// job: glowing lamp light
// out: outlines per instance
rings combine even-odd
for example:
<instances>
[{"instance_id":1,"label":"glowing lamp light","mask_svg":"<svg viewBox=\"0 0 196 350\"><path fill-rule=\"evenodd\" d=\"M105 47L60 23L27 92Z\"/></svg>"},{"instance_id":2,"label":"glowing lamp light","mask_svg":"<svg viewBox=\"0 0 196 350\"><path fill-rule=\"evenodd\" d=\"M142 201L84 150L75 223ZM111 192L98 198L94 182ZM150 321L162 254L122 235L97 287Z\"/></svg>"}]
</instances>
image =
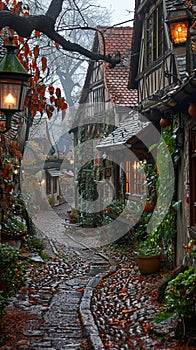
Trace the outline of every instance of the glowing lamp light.
<instances>
[{"instance_id":1,"label":"glowing lamp light","mask_svg":"<svg viewBox=\"0 0 196 350\"><path fill-rule=\"evenodd\" d=\"M14 109L12 108L16 106L16 97L15 97L10 93L8 93L8 95L4 97L3 106L3 108Z\"/></svg>"},{"instance_id":2,"label":"glowing lamp light","mask_svg":"<svg viewBox=\"0 0 196 350\"><path fill-rule=\"evenodd\" d=\"M170 25L172 40L175 45L180 44L186 43L188 35L188 24L182 23L174 23Z\"/></svg>"},{"instance_id":3,"label":"glowing lamp light","mask_svg":"<svg viewBox=\"0 0 196 350\"><path fill-rule=\"evenodd\" d=\"M27 73L27 72L16 56L15 52L17 47L14 45L12 36L10 37L8 42L5 46L7 50L7 54L3 58L0 63L0 109L1 113L0 120L1 127L0 128L0 133L4 133L11 128L11 120L12 116L15 112L23 110L24 102L28 87L28 81L31 75ZM4 129L2 126L6 120L6 125Z\"/></svg>"},{"instance_id":4,"label":"glowing lamp light","mask_svg":"<svg viewBox=\"0 0 196 350\"><path fill-rule=\"evenodd\" d=\"M172 43L173 42L174 46L185 45L187 41L189 32L189 28L190 22L192 18L192 15L188 8L184 5L184 1L178 0L176 0L173 5L173 7L169 10L166 19L165 23L166 22L169 28L169 32Z\"/></svg>"}]
</instances>

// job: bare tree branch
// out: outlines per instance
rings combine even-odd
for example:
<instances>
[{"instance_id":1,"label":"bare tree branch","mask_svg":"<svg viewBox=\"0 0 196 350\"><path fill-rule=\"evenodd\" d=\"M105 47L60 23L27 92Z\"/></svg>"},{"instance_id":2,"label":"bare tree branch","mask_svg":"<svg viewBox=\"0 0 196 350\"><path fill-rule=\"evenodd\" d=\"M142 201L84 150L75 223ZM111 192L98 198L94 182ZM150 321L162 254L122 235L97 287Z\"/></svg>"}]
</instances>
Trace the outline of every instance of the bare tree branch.
<instances>
[{"instance_id":1,"label":"bare tree branch","mask_svg":"<svg viewBox=\"0 0 196 350\"><path fill-rule=\"evenodd\" d=\"M96 61L101 60L108 62L112 68L120 61L119 57L116 58L111 56L92 52L76 43L72 43L56 32L55 27L55 22L61 11L62 7L63 0L52 0L50 5L45 15L41 15L24 17L14 14L4 10L0 12L0 29L1 29L7 26L11 27L14 30L22 37L29 37L34 30L38 30L44 34L50 39L61 45L64 50L72 52L76 52L84 56Z\"/></svg>"},{"instance_id":2,"label":"bare tree branch","mask_svg":"<svg viewBox=\"0 0 196 350\"><path fill-rule=\"evenodd\" d=\"M54 21L55 22L57 18L60 14L62 10L63 0L52 0L46 13L46 17L47 16L53 19Z\"/></svg>"}]
</instances>

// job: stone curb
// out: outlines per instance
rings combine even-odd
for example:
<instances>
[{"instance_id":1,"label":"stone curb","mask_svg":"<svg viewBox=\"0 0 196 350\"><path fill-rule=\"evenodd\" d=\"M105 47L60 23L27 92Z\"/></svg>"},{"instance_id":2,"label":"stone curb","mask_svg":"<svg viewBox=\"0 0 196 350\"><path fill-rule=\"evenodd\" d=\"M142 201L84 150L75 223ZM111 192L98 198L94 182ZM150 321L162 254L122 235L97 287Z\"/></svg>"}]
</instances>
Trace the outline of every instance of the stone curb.
<instances>
[{"instance_id":1,"label":"stone curb","mask_svg":"<svg viewBox=\"0 0 196 350\"><path fill-rule=\"evenodd\" d=\"M98 350L105 350L105 348L99 335L99 331L97 326L95 323L94 318L91 312L91 300L93 293L94 290L99 283L101 279L106 277L111 274L111 273L116 271L116 266L111 266L109 270L110 271L108 271L104 273L100 273L90 279L87 284L80 302L79 312L81 320L83 327L84 336L88 337L89 344L91 347L91 349Z\"/></svg>"}]
</instances>

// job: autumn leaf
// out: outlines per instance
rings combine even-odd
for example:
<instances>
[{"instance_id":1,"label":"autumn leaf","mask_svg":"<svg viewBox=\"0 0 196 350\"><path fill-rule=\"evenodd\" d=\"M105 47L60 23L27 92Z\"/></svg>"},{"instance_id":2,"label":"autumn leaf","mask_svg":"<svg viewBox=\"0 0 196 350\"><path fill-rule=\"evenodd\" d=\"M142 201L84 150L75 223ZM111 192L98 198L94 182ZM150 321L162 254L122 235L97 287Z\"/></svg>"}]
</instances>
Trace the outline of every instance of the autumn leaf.
<instances>
[{"instance_id":1,"label":"autumn leaf","mask_svg":"<svg viewBox=\"0 0 196 350\"><path fill-rule=\"evenodd\" d=\"M84 288L82 287L80 288L78 288L77 291L80 292L84 292Z\"/></svg>"},{"instance_id":2,"label":"autumn leaf","mask_svg":"<svg viewBox=\"0 0 196 350\"><path fill-rule=\"evenodd\" d=\"M147 324L149 323L143 323L142 325L142 329L143 328L145 333L147 333L149 328L153 326L153 324L151 323Z\"/></svg>"},{"instance_id":3,"label":"autumn leaf","mask_svg":"<svg viewBox=\"0 0 196 350\"><path fill-rule=\"evenodd\" d=\"M56 88L56 91L55 92L57 97L60 98L61 96L61 89L60 88Z\"/></svg>"},{"instance_id":4,"label":"autumn leaf","mask_svg":"<svg viewBox=\"0 0 196 350\"><path fill-rule=\"evenodd\" d=\"M36 58L38 58L39 54L39 47L40 46L36 45L33 50L34 56Z\"/></svg>"},{"instance_id":5,"label":"autumn leaf","mask_svg":"<svg viewBox=\"0 0 196 350\"><path fill-rule=\"evenodd\" d=\"M11 10L11 12L17 15L19 15L23 12L22 9L22 2L18 2Z\"/></svg>"},{"instance_id":6,"label":"autumn leaf","mask_svg":"<svg viewBox=\"0 0 196 350\"><path fill-rule=\"evenodd\" d=\"M60 44L56 42L55 43L55 47L58 49L60 46Z\"/></svg>"},{"instance_id":7,"label":"autumn leaf","mask_svg":"<svg viewBox=\"0 0 196 350\"><path fill-rule=\"evenodd\" d=\"M40 37L40 32L36 30L35 31L35 35L36 37Z\"/></svg>"},{"instance_id":8,"label":"autumn leaf","mask_svg":"<svg viewBox=\"0 0 196 350\"><path fill-rule=\"evenodd\" d=\"M51 96L52 95L54 94L54 87L53 86L49 86L48 89L48 90Z\"/></svg>"},{"instance_id":9,"label":"autumn leaf","mask_svg":"<svg viewBox=\"0 0 196 350\"><path fill-rule=\"evenodd\" d=\"M26 43L25 42L24 49L24 54L27 58L29 54L30 53L30 49L28 44Z\"/></svg>"},{"instance_id":10,"label":"autumn leaf","mask_svg":"<svg viewBox=\"0 0 196 350\"><path fill-rule=\"evenodd\" d=\"M108 348L114 348L114 344L110 343L105 343L105 347Z\"/></svg>"},{"instance_id":11,"label":"autumn leaf","mask_svg":"<svg viewBox=\"0 0 196 350\"><path fill-rule=\"evenodd\" d=\"M0 11L4 9L4 3L0 1Z\"/></svg>"},{"instance_id":12,"label":"autumn leaf","mask_svg":"<svg viewBox=\"0 0 196 350\"><path fill-rule=\"evenodd\" d=\"M122 313L129 313L137 311L137 308L133 308L131 309L126 309L122 310Z\"/></svg>"},{"instance_id":13,"label":"autumn leaf","mask_svg":"<svg viewBox=\"0 0 196 350\"><path fill-rule=\"evenodd\" d=\"M20 36L19 35L19 39L22 45L23 43L24 45L24 38Z\"/></svg>"},{"instance_id":14,"label":"autumn leaf","mask_svg":"<svg viewBox=\"0 0 196 350\"><path fill-rule=\"evenodd\" d=\"M42 70L44 73L47 67L47 60L45 56L44 55L41 59L42 66Z\"/></svg>"}]
</instances>

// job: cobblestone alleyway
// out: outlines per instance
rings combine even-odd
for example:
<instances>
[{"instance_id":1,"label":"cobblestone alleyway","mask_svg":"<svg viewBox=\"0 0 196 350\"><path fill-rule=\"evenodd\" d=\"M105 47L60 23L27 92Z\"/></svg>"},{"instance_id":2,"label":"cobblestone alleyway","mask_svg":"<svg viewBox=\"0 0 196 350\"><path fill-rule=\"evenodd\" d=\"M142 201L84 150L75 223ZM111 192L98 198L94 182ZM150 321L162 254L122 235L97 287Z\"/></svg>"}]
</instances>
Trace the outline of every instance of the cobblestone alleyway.
<instances>
[{"instance_id":1,"label":"cobblestone alleyway","mask_svg":"<svg viewBox=\"0 0 196 350\"><path fill-rule=\"evenodd\" d=\"M16 296L11 299L10 309L22 310L28 314L31 318L27 322L25 331L21 334L20 338L16 343L0 347L1 350L27 349L36 350L42 349L49 350L55 350L68 349L72 350L83 349L92 349L87 339L89 334L84 330L88 328L89 318L87 304L89 300L84 298L84 290L88 290L87 284L90 284L95 275L103 271L107 271L110 267L108 260L103 255L96 252L73 240L68 234L65 240L65 228L62 224L64 219L59 218L59 225L54 223L50 226L51 232L56 233L56 238L52 239L48 233L49 237L45 237L44 226L47 222L47 228L49 219L45 216L41 219L42 231L42 237L47 245L45 250L49 253L50 259L46 262L40 261L39 256L36 264L36 256L34 263L29 264L25 277L25 283L22 289Z\"/></svg>"}]
</instances>

